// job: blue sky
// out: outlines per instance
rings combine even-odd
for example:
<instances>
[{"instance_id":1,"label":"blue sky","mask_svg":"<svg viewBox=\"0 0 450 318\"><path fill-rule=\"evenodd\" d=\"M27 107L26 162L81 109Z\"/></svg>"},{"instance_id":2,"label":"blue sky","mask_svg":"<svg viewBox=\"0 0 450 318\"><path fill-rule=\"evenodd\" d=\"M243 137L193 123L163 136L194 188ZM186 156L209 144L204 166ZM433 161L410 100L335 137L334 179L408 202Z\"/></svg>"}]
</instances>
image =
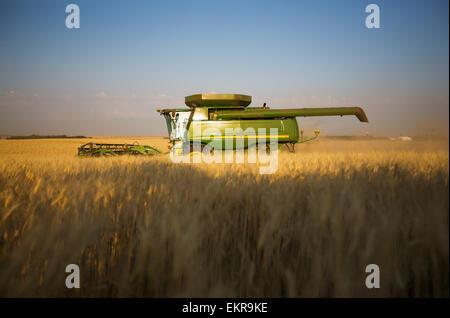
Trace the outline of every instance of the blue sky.
<instances>
[{"instance_id":1,"label":"blue sky","mask_svg":"<svg viewBox=\"0 0 450 318\"><path fill-rule=\"evenodd\" d=\"M164 120L154 111L159 107L184 106L184 96L201 92L240 93L253 95L253 104L267 103L272 107L363 106L370 120L370 124L362 124L353 118L318 118L298 119L304 130L319 128L325 134L359 134L367 132L380 135L419 134L434 130L448 134L449 94L449 37L448 0L416 1L377 1L371 0L323 1L99 1L0 1L0 134L57 133L103 135L165 135L166 131ZM379 4L381 12L381 29L365 28L365 6L371 3ZM65 6L71 3L79 4L81 29L65 28Z\"/></svg>"}]
</instances>

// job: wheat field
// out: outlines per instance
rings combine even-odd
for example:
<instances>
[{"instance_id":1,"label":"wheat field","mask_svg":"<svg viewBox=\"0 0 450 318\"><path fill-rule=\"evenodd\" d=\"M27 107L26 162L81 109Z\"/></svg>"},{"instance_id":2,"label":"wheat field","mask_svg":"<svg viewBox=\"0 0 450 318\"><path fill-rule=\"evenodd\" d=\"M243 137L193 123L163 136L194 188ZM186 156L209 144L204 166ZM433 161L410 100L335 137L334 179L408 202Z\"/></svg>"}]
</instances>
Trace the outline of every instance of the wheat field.
<instances>
[{"instance_id":1,"label":"wheat field","mask_svg":"<svg viewBox=\"0 0 450 318\"><path fill-rule=\"evenodd\" d=\"M280 153L278 171L270 175L259 175L257 164L174 164L166 154L149 157L79 158L75 157L77 146L87 142L139 142L167 151L167 141L161 137L96 137L91 140L0 140L0 296L5 297L449 297L449 157L448 140L406 142L383 140L363 141L321 139L296 146L296 154ZM380 269L380 289L367 289L365 266L376 263ZM66 289L67 264L79 264L81 289Z\"/></svg>"}]
</instances>

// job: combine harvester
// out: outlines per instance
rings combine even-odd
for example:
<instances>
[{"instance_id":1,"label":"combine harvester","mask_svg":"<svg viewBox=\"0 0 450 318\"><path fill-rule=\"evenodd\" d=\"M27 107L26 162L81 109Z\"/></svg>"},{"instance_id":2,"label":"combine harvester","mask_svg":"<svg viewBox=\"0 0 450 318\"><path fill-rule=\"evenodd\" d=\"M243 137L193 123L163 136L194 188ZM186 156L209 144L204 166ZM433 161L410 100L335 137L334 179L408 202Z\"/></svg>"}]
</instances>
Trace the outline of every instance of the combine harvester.
<instances>
[{"instance_id":1,"label":"combine harvester","mask_svg":"<svg viewBox=\"0 0 450 318\"><path fill-rule=\"evenodd\" d=\"M236 94L197 94L185 97L185 104L190 108L160 109L156 110L165 117L171 145L168 146L177 154L185 154L194 151L194 143L200 143L202 148L209 143L215 140L223 140L222 149L236 149L242 147L247 148L257 143L258 137L266 137L267 143L271 142L269 136L271 128L276 128L278 132L278 144L286 147L288 151L294 152L296 143L301 143L312 140L318 137L319 131L315 130L315 137L308 139L303 139L303 131L299 132L296 117L325 116L335 116L354 115L362 122L369 122L362 108L358 107L301 108L295 109L271 109L265 104L261 107L247 107L251 102L251 96ZM239 131L239 129L247 133L240 135L229 135L227 131ZM258 135L258 131L263 128L265 136ZM233 138L233 143L225 141ZM211 135L209 131L217 131ZM252 130L254 134L247 134Z\"/></svg>"},{"instance_id":2,"label":"combine harvester","mask_svg":"<svg viewBox=\"0 0 450 318\"><path fill-rule=\"evenodd\" d=\"M265 140L265 147L270 141L270 129L277 129L277 140L279 147L285 146L288 151L295 152L295 143L302 143L316 139L320 132L315 129L315 136L308 139L303 139L303 130L299 131L296 117L325 116L335 116L354 115L362 122L368 122L366 115L360 107L301 108L295 109L271 109L265 104L261 107L248 107L251 102L251 96L238 94L198 94L185 97L185 103L189 108L161 109L156 110L165 117L168 130L170 143L169 148L173 153L180 155L203 149L206 145L214 141L221 141L222 149L229 150L258 146L262 136ZM150 155L159 154L160 151L150 146L134 144L110 144L88 143L78 148L78 155L82 157L89 156L115 156L124 154L135 155ZM200 149L194 147L195 143L199 145ZM264 135L260 135L259 131L264 131ZM234 134L228 134L230 130Z\"/></svg>"}]
</instances>

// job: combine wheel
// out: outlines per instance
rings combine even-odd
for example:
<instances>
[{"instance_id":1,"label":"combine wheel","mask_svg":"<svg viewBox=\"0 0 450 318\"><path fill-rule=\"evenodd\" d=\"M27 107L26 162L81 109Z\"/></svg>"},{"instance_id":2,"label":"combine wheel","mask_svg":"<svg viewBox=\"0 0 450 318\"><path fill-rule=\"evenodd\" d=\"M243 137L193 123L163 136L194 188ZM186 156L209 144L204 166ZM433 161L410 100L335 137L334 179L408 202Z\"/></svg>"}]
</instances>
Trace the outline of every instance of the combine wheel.
<instances>
[{"instance_id":1,"label":"combine wheel","mask_svg":"<svg viewBox=\"0 0 450 318\"><path fill-rule=\"evenodd\" d=\"M285 143L284 146L287 151L291 153L295 153L295 143Z\"/></svg>"}]
</instances>

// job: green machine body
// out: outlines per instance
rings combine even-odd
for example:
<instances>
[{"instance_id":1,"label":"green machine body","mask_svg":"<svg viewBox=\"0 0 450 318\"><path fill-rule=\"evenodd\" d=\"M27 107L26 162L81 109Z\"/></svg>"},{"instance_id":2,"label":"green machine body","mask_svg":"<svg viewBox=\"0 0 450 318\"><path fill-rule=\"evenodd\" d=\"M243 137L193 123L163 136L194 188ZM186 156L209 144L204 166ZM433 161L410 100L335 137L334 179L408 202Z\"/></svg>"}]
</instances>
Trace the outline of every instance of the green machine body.
<instances>
[{"instance_id":1,"label":"green machine body","mask_svg":"<svg viewBox=\"0 0 450 318\"><path fill-rule=\"evenodd\" d=\"M262 107L249 107L251 100L251 96L239 94L197 94L185 97L185 103L189 108L158 109L159 113L165 117L170 140L172 144L179 142L192 144L196 142L203 145L213 142L222 144L222 149L234 149L242 147L246 148L256 143L263 138L270 143L270 136L276 134L278 143L285 144L293 150L293 144L301 142L302 136L300 135L296 117L325 116L339 116L354 115L362 122L368 122L366 115L361 107L335 107L317 108L271 109L264 104Z\"/></svg>"}]
</instances>

